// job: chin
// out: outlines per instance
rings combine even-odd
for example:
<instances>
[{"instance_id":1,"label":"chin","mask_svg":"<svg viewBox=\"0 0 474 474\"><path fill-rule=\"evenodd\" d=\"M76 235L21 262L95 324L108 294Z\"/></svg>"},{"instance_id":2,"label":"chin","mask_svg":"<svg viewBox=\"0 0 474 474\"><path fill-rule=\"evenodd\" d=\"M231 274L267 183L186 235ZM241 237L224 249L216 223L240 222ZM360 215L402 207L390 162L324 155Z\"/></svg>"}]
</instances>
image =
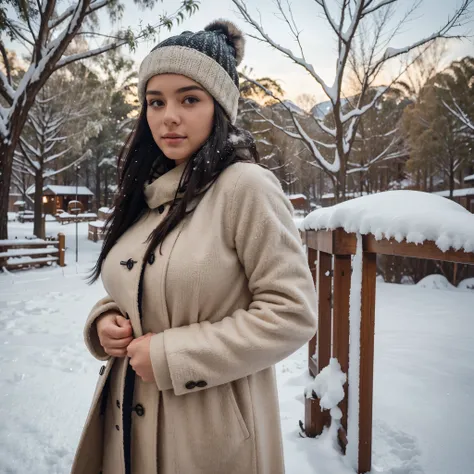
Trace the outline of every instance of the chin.
<instances>
[{"instance_id":1,"label":"chin","mask_svg":"<svg viewBox=\"0 0 474 474\"><path fill-rule=\"evenodd\" d=\"M174 161L181 161L186 160L189 156L189 154L177 151L178 150L163 150L164 153L167 158Z\"/></svg>"}]
</instances>

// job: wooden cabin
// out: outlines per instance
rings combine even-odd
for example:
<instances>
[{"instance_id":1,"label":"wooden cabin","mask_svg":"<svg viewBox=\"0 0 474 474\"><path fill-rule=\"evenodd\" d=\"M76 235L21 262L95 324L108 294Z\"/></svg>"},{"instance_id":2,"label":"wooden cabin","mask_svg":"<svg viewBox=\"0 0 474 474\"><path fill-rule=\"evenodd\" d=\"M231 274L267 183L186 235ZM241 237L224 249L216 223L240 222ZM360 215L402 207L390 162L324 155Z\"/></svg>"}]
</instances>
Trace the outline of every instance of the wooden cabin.
<instances>
[{"instance_id":1,"label":"wooden cabin","mask_svg":"<svg viewBox=\"0 0 474 474\"><path fill-rule=\"evenodd\" d=\"M76 201L76 186L50 185L43 186L43 199L44 213L55 215L59 210L68 211L68 206L71 201ZM77 200L81 203L84 210L86 211L90 208L91 202L91 198L95 195L86 186L78 186L77 191ZM27 190L27 194L32 198L34 198L35 188L36 187L32 186Z\"/></svg>"}]
</instances>

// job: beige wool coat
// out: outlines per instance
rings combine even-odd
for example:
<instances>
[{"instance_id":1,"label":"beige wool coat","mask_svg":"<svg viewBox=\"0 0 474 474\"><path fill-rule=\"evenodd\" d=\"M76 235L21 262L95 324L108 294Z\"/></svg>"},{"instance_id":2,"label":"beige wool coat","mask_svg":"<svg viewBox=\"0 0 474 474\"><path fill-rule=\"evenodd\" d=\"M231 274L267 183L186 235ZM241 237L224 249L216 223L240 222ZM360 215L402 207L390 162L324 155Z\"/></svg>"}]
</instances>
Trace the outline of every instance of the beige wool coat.
<instances>
[{"instance_id":1,"label":"beige wool coat","mask_svg":"<svg viewBox=\"0 0 474 474\"><path fill-rule=\"evenodd\" d=\"M185 165L178 165L146 187L145 195L149 211L121 236L104 261L101 277L108 295L93 307L85 327L85 343L94 357L107 362L101 369L91 407L83 429L72 468L73 474L283 474L284 465L278 399L274 366L307 342L316 332L316 294L299 235L292 218L292 207L273 173L253 163L235 163L227 168L207 191L201 195L195 208L164 241L161 255L158 248L142 268L147 236L167 214ZM149 332L157 333L151 339L151 360L156 383L145 383L133 373L127 377L128 358L108 357L99 342L94 320L111 308L130 319L135 338Z\"/></svg>"}]
</instances>

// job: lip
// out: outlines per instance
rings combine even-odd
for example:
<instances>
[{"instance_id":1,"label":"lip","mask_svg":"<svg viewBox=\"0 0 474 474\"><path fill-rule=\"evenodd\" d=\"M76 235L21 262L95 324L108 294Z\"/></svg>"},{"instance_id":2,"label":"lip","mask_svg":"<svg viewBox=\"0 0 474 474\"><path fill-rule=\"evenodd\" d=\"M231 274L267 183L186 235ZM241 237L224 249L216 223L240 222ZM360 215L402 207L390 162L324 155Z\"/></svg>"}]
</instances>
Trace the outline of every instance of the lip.
<instances>
[{"instance_id":1,"label":"lip","mask_svg":"<svg viewBox=\"0 0 474 474\"><path fill-rule=\"evenodd\" d=\"M161 137L165 139L170 138L185 138L187 137L177 134L173 133L169 133L164 135Z\"/></svg>"},{"instance_id":2,"label":"lip","mask_svg":"<svg viewBox=\"0 0 474 474\"><path fill-rule=\"evenodd\" d=\"M168 137L164 136L163 139L166 144L170 146L178 146L187 138L185 137Z\"/></svg>"}]
</instances>

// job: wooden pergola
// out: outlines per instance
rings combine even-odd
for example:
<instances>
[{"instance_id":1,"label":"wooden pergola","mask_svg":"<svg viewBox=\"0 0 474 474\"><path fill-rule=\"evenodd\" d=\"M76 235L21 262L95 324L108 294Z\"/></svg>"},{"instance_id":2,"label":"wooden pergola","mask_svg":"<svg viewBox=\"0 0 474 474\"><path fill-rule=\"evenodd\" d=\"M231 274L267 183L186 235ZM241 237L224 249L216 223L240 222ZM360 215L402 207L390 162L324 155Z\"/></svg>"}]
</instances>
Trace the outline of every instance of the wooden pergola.
<instances>
[{"instance_id":1,"label":"wooden pergola","mask_svg":"<svg viewBox=\"0 0 474 474\"><path fill-rule=\"evenodd\" d=\"M316 377L324 367L328 366L331 357L337 358L343 372L349 375L349 301L351 286L351 257L356 254L357 236L353 233L347 233L341 228L333 230L308 230L301 233L303 241L307 247L308 263L312 273L318 296L318 331L309 344L308 364L310 375ZM399 242L393 239L384 239L378 240L371 234L362 236L362 274L359 387L358 464L356 471L360 474L371 471L374 347L376 284L376 255L392 255L470 264L474 264L474 253L454 250L441 251L432 240L419 245L405 241ZM314 437L322 433L324 426L329 426L331 419L328 411L322 411L316 393L313 392L313 398L305 398L305 416L304 431L307 436ZM347 445L348 401L351 388L348 381L344 387L345 397L339 405L343 415L338 435L339 441L344 453ZM316 354L316 360L312 357Z\"/></svg>"}]
</instances>

